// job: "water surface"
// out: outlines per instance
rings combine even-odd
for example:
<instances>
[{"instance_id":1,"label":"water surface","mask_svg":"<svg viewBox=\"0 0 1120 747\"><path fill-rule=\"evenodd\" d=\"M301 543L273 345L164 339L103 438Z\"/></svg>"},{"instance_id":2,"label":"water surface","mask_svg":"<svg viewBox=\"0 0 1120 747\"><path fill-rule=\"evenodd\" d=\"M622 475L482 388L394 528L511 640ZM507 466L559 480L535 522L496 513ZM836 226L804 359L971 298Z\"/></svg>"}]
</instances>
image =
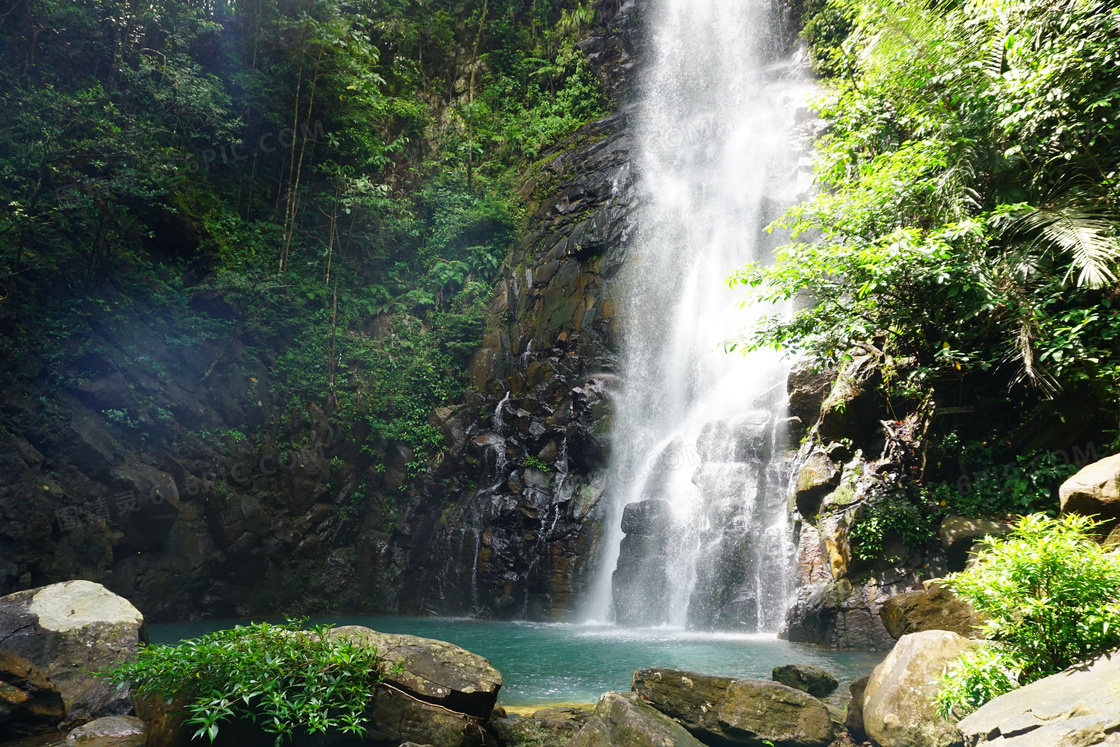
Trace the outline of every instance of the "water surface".
<instances>
[{"instance_id":1,"label":"water surface","mask_svg":"<svg viewBox=\"0 0 1120 747\"><path fill-rule=\"evenodd\" d=\"M313 619L313 623L358 624L388 633L403 633L448 641L487 658L504 675L500 701L510 707L563 702L593 702L606 690L629 690L633 671L645 667L668 667L715 675L769 679L774 666L791 663L812 664L826 669L842 682L836 696L840 703L847 694L847 683L872 669L884 655L866 652L838 652L777 640L774 636L665 629L628 629L605 625L487 621L466 619L389 617L364 614ZM173 643L244 622L227 620L149 625L149 632L154 643Z\"/></svg>"}]
</instances>

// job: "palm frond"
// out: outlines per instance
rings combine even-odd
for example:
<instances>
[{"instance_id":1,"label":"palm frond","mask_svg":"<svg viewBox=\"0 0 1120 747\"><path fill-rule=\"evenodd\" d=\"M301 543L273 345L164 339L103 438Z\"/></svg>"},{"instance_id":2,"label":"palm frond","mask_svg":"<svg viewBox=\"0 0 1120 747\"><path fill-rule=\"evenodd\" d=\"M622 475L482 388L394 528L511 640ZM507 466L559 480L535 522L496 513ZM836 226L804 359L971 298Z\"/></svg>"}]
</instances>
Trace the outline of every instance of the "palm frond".
<instances>
[{"instance_id":1,"label":"palm frond","mask_svg":"<svg viewBox=\"0 0 1120 747\"><path fill-rule=\"evenodd\" d=\"M1080 188L1066 190L1061 197L1047 205L1032 210L1013 223L1009 229L1009 238L1014 239L1021 236L1031 236L1034 244L1068 255L1071 263L1066 275L1066 281L1077 271L1077 285L1099 289L1116 281L1114 266L1120 258L1120 242L1117 238L1118 224L1113 215L1098 203L1090 193Z\"/></svg>"}]
</instances>

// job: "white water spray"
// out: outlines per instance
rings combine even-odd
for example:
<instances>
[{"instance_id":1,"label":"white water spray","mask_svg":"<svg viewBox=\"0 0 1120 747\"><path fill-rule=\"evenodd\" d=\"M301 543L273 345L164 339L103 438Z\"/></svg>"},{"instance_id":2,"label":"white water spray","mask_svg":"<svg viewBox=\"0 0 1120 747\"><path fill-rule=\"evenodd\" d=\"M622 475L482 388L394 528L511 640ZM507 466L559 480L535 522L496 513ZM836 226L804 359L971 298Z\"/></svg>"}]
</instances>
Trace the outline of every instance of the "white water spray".
<instances>
[{"instance_id":1,"label":"white water spray","mask_svg":"<svg viewBox=\"0 0 1120 747\"><path fill-rule=\"evenodd\" d=\"M789 597L791 550L786 525L785 366L775 353L726 354L722 345L751 325L750 311L737 308L743 292L727 288L728 275L749 261L767 261L775 243L762 229L805 193L808 178L799 167L794 117L811 90L799 67L779 53L777 22L765 0L650 0L650 45L637 120L639 184L647 199L639 218L639 233L621 279L623 382L614 420L610 502L603 554L586 610L589 618L640 626L737 627L760 631L776 630Z\"/></svg>"}]
</instances>

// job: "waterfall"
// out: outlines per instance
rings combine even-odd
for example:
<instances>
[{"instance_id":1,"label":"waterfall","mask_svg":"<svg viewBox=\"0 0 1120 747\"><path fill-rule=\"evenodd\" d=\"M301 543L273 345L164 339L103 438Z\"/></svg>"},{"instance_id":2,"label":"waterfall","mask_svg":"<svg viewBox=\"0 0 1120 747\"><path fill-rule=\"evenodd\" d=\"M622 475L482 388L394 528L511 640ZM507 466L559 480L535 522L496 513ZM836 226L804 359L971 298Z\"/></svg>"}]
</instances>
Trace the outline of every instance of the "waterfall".
<instances>
[{"instance_id":1,"label":"waterfall","mask_svg":"<svg viewBox=\"0 0 1120 747\"><path fill-rule=\"evenodd\" d=\"M734 627L755 631L776 631L790 595L792 551L787 524L788 439L784 435L786 366L776 353L726 354L721 345L750 326L752 311L737 308L743 292L727 288L727 276L748 261L767 261L777 240L762 229L803 196L808 187L794 122L811 89L800 67L780 46L777 19L766 0L650 0L649 45L635 118L639 146L636 161L644 201L637 236L619 282L623 381L613 420L611 482L602 556L588 599L587 617L638 626Z\"/></svg>"}]
</instances>

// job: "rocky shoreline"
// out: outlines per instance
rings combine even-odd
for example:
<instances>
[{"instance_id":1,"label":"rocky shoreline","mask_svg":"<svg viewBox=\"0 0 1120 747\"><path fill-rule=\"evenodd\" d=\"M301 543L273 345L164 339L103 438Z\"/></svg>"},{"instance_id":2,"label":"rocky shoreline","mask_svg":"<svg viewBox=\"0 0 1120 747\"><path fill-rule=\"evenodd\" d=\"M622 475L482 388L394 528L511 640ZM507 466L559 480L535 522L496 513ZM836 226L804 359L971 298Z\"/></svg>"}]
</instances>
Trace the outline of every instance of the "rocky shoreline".
<instances>
[{"instance_id":1,"label":"rocky shoreline","mask_svg":"<svg viewBox=\"0 0 1120 747\"><path fill-rule=\"evenodd\" d=\"M358 625L332 629L328 635L378 650L386 666L383 682L368 693L368 729L363 738L334 732L293 738L295 745L363 744L376 746L489 747L820 747L868 744L878 747L950 747L985 744L1010 746L1115 744L1120 735L1120 658L1106 656L997 698L959 723L938 717L932 701L946 664L977 642L953 631L932 628L905 634L876 668L850 685L843 709L823 700L836 690L838 682L820 668L801 665L776 666L772 681L723 677L663 668L637 670L629 692L606 691L593 707L555 707L510 714L497 702L503 676L485 659L450 643L405 635L383 634ZM173 698L135 697L95 673L134 655L147 638L142 614L126 600L89 581L71 581L0 597L0 740L24 747L63 744L90 747L183 747L192 742L194 727L184 723L183 703ZM224 722L215 743L240 747L271 744L275 738L249 722ZM915 619L903 610L895 613L911 624Z\"/></svg>"}]
</instances>

